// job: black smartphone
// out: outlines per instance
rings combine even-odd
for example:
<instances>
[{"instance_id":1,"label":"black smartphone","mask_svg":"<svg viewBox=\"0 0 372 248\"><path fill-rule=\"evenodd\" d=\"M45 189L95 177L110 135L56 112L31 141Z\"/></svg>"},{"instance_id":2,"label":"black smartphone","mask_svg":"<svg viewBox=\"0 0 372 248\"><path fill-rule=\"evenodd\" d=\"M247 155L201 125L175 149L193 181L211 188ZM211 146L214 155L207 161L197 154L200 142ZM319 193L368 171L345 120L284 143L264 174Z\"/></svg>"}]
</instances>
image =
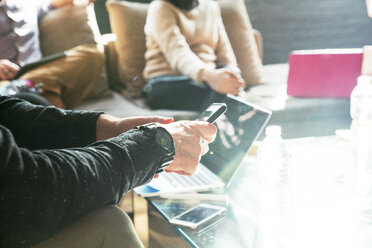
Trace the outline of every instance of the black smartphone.
<instances>
[{"instance_id":1,"label":"black smartphone","mask_svg":"<svg viewBox=\"0 0 372 248\"><path fill-rule=\"evenodd\" d=\"M37 67L53 61L58 59L63 58L67 56L67 51L65 51L58 53L49 55L44 57L37 61L26 64L21 66L15 77L15 79L19 78L21 76L25 73Z\"/></svg>"},{"instance_id":2,"label":"black smartphone","mask_svg":"<svg viewBox=\"0 0 372 248\"><path fill-rule=\"evenodd\" d=\"M212 104L208 106L206 110L203 111L196 116L195 120L206 121L210 123L214 123L222 114L226 112L227 108L226 104L224 103L212 103Z\"/></svg>"}]
</instances>

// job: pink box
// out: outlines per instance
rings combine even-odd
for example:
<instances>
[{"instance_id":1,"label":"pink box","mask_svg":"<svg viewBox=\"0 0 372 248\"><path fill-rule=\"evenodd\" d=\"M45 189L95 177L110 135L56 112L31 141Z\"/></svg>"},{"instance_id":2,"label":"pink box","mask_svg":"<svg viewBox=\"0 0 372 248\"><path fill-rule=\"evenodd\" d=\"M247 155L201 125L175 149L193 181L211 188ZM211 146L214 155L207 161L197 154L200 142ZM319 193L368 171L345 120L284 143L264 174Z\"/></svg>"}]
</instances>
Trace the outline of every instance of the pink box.
<instances>
[{"instance_id":1,"label":"pink box","mask_svg":"<svg viewBox=\"0 0 372 248\"><path fill-rule=\"evenodd\" d=\"M300 50L291 52L289 56L289 71L287 85L287 94L291 96L300 97L320 97L343 98L349 98L352 90L355 86L357 82L357 78L361 75L361 71L363 55L363 49L323 49L321 50Z\"/></svg>"}]
</instances>

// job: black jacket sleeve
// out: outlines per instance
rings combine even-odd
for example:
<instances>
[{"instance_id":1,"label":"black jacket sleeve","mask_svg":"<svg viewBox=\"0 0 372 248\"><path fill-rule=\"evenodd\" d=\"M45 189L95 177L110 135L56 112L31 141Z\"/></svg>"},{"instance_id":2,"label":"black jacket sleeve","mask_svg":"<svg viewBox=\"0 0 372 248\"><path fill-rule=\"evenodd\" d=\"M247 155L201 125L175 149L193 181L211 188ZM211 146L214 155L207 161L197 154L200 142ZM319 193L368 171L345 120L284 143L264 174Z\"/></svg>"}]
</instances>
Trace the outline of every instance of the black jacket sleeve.
<instances>
[{"instance_id":1,"label":"black jacket sleeve","mask_svg":"<svg viewBox=\"0 0 372 248\"><path fill-rule=\"evenodd\" d=\"M6 127L0 125L0 247L23 247L45 239L81 216L96 208L109 204L114 204L118 202L124 193L151 180L160 166L161 156L155 146L155 135L149 131L135 129L108 140L96 142L84 147L57 149L46 149L30 150L19 146L16 142L11 131ZM43 118L42 110L36 119ZM31 115L27 118L33 119Z\"/></svg>"},{"instance_id":2,"label":"black jacket sleeve","mask_svg":"<svg viewBox=\"0 0 372 248\"><path fill-rule=\"evenodd\" d=\"M0 96L0 124L7 127L12 133L18 145L33 150L47 148L47 149L56 148L78 147L88 145L96 140L96 121L101 112L75 111L58 109L52 106L48 107L33 105L25 101L13 97Z\"/></svg>"}]
</instances>

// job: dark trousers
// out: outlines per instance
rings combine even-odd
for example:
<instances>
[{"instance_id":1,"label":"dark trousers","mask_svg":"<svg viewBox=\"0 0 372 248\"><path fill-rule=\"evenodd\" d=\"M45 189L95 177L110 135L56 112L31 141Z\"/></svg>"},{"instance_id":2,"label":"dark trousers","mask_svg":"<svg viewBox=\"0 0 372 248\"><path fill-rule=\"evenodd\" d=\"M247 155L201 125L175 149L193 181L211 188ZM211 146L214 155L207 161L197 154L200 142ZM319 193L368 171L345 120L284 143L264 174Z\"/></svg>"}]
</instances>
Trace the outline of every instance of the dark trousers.
<instances>
[{"instance_id":1,"label":"dark trousers","mask_svg":"<svg viewBox=\"0 0 372 248\"><path fill-rule=\"evenodd\" d=\"M147 104L151 109L162 109L185 110L200 111L204 109L213 102L218 102L225 96L214 91L206 84L199 84L189 77L185 76L163 75L165 76L160 76L149 79L147 84L144 89L144 93Z\"/></svg>"}]
</instances>

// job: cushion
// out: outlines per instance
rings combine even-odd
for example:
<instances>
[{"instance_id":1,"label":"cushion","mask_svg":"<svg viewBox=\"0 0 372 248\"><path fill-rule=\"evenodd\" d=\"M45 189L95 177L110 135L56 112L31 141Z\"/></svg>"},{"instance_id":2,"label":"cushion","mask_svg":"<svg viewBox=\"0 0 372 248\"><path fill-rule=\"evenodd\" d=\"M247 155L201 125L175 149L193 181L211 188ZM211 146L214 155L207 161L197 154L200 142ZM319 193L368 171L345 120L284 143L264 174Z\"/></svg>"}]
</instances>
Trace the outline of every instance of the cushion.
<instances>
[{"instance_id":1,"label":"cushion","mask_svg":"<svg viewBox=\"0 0 372 248\"><path fill-rule=\"evenodd\" d=\"M52 10L45 16L41 20L39 24L41 48L42 54L45 56L67 50L79 45L88 44L100 44L100 34L95 15L93 5L89 5L88 7L81 5L71 5ZM93 98L108 94L108 85L105 67L102 73L93 87L91 92L89 93L88 98Z\"/></svg>"},{"instance_id":2,"label":"cushion","mask_svg":"<svg viewBox=\"0 0 372 248\"><path fill-rule=\"evenodd\" d=\"M145 65L144 55L146 50L145 41L144 27L146 20L147 11L149 4L144 3L121 1L108 1L106 4L109 15L111 30L117 35L116 48L118 55L118 68L120 80L125 85L132 96L138 96L140 93L145 83L142 73ZM220 0L218 2L221 8L221 14L239 66L241 68L243 76L249 86L257 84L260 82L262 66L254 36L254 31L252 27L245 7L244 0Z\"/></svg>"},{"instance_id":3,"label":"cushion","mask_svg":"<svg viewBox=\"0 0 372 248\"><path fill-rule=\"evenodd\" d=\"M111 29L116 35L117 39L115 43L116 49L118 56L118 69L120 81L125 84L127 93L131 96L138 96L140 93L145 83L142 73L145 65L145 60L144 55L146 50L145 41L144 27L146 19L147 11L149 4L123 1L119 2L109 1L106 4L109 15Z\"/></svg>"}]
</instances>

